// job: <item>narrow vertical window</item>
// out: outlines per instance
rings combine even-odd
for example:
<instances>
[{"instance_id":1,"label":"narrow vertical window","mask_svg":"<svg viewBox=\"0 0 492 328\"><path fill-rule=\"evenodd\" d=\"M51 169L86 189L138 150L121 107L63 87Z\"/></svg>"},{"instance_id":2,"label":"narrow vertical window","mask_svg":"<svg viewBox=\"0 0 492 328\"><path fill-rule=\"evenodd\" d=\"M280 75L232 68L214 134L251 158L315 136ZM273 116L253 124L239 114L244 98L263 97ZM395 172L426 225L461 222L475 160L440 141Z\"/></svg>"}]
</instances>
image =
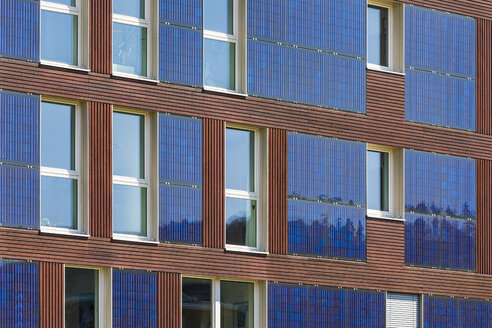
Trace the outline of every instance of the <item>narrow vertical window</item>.
<instances>
[{"instance_id":1,"label":"narrow vertical window","mask_svg":"<svg viewBox=\"0 0 492 328\"><path fill-rule=\"evenodd\" d=\"M65 268L65 327L77 328L88 327L98 327L99 319L99 271L91 269L69 268Z\"/></svg>"},{"instance_id":2,"label":"narrow vertical window","mask_svg":"<svg viewBox=\"0 0 492 328\"><path fill-rule=\"evenodd\" d=\"M387 8L373 5L369 5L367 18L368 26L368 62L374 64L381 66L388 67L389 47L388 48L389 38L388 34L389 14L389 9Z\"/></svg>"},{"instance_id":3,"label":"narrow vertical window","mask_svg":"<svg viewBox=\"0 0 492 328\"><path fill-rule=\"evenodd\" d=\"M72 232L81 231L79 204L80 184L80 164L78 147L79 143L78 112L76 105L65 104L43 101L41 107L41 225L45 229L55 229L59 231Z\"/></svg>"},{"instance_id":4,"label":"narrow vertical window","mask_svg":"<svg viewBox=\"0 0 492 328\"><path fill-rule=\"evenodd\" d=\"M258 179L257 150L258 146L257 139L257 132L250 130L234 128L226 128L226 207L225 211L226 215L226 244L231 245L242 246L254 249L258 248L257 233L258 221L259 183Z\"/></svg>"},{"instance_id":5,"label":"narrow vertical window","mask_svg":"<svg viewBox=\"0 0 492 328\"><path fill-rule=\"evenodd\" d=\"M368 181L367 186L368 190L367 195L368 208L370 209L387 212L389 211L389 153L376 151L368 151L367 156L367 177Z\"/></svg>"},{"instance_id":6,"label":"narrow vertical window","mask_svg":"<svg viewBox=\"0 0 492 328\"><path fill-rule=\"evenodd\" d=\"M122 112L113 112L113 232L117 234L131 235L146 238L148 235L148 216L147 212L148 206L148 173L146 157L148 153L146 145L147 139L146 116L138 114Z\"/></svg>"},{"instance_id":7,"label":"narrow vertical window","mask_svg":"<svg viewBox=\"0 0 492 328\"><path fill-rule=\"evenodd\" d=\"M119 73L148 77L149 73L148 67L150 55L149 49L150 11L148 0L113 0L113 71Z\"/></svg>"},{"instance_id":8,"label":"narrow vertical window","mask_svg":"<svg viewBox=\"0 0 492 328\"><path fill-rule=\"evenodd\" d=\"M220 290L221 328L235 327L254 328L254 284L248 282L220 281Z\"/></svg>"},{"instance_id":9,"label":"narrow vertical window","mask_svg":"<svg viewBox=\"0 0 492 328\"><path fill-rule=\"evenodd\" d=\"M81 8L81 0L54 0L44 1L41 1L41 60L65 64L75 66L81 66Z\"/></svg>"}]
</instances>

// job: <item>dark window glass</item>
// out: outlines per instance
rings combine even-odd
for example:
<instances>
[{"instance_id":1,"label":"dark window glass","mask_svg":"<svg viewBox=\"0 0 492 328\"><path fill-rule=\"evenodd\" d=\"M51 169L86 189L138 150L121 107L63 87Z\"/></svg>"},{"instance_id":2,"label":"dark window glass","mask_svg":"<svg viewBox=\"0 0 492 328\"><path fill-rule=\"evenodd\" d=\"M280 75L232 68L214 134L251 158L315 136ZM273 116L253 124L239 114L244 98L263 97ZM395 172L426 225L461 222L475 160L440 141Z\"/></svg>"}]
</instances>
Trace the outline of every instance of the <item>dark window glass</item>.
<instances>
[{"instance_id":1,"label":"dark window glass","mask_svg":"<svg viewBox=\"0 0 492 328\"><path fill-rule=\"evenodd\" d=\"M384 66L388 66L388 10L389 9L370 5L368 7L368 18L367 16L368 24L368 62L374 64Z\"/></svg>"},{"instance_id":2,"label":"dark window glass","mask_svg":"<svg viewBox=\"0 0 492 328\"><path fill-rule=\"evenodd\" d=\"M369 209L384 211L389 211L389 154L385 152L368 151L367 156L367 200Z\"/></svg>"},{"instance_id":3,"label":"dark window glass","mask_svg":"<svg viewBox=\"0 0 492 328\"><path fill-rule=\"evenodd\" d=\"M89 269L66 268L65 273L65 327L76 328L93 328L98 327L98 271Z\"/></svg>"},{"instance_id":4,"label":"dark window glass","mask_svg":"<svg viewBox=\"0 0 492 328\"><path fill-rule=\"evenodd\" d=\"M183 278L182 281L182 328L211 328L212 312L212 281L207 279Z\"/></svg>"},{"instance_id":5,"label":"dark window glass","mask_svg":"<svg viewBox=\"0 0 492 328\"><path fill-rule=\"evenodd\" d=\"M226 328L254 328L254 285L253 283L221 281L220 285L221 317L221 327Z\"/></svg>"},{"instance_id":6,"label":"dark window glass","mask_svg":"<svg viewBox=\"0 0 492 328\"><path fill-rule=\"evenodd\" d=\"M226 200L226 243L232 245L239 245L243 246L256 247L256 201L252 200L236 198L228 198Z\"/></svg>"}]
</instances>

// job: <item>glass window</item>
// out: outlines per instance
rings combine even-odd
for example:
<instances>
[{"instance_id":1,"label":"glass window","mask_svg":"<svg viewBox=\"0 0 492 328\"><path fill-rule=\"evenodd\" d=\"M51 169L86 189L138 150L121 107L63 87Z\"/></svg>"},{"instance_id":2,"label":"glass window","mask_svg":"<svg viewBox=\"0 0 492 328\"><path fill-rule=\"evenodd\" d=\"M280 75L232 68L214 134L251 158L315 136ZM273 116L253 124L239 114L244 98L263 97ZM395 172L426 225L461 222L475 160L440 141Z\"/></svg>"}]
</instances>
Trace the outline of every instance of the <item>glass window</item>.
<instances>
[{"instance_id":1,"label":"glass window","mask_svg":"<svg viewBox=\"0 0 492 328\"><path fill-rule=\"evenodd\" d=\"M113 71L126 74L142 76L148 76L148 71L149 41L150 17L148 3L144 0L113 0Z\"/></svg>"},{"instance_id":2,"label":"glass window","mask_svg":"<svg viewBox=\"0 0 492 328\"><path fill-rule=\"evenodd\" d=\"M72 105L43 101L41 105L41 199L40 221L42 227L61 228L71 230L80 230L78 209L79 189L79 181L80 177L77 152L77 111L76 106Z\"/></svg>"},{"instance_id":3,"label":"glass window","mask_svg":"<svg viewBox=\"0 0 492 328\"><path fill-rule=\"evenodd\" d=\"M221 328L227 328L233 327L254 328L254 284L252 283L243 282L221 281L220 291L221 297L220 301L221 315Z\"/></svg>"},{"instance_id":4,"label":"glass window","mask_svg":"<svg viewBox=\"0 0 492 328\"><path fill-rule=\"evenodd\" d=\"M389 41L388 30L388 22L389 12L388 8L370 5L368 7L368 37L367 41L368 47L368 62L374 64L387 67L389 65L388 61L389 55L389 49L388 45Z\"/></svg>"},{"instance_id":5,"label":"glass window","mask_svg":"<svg viewBox=\"0 0 492 328\"><path fill-rule=\"evenodd\" d=\"M133 235L143 237L147 237L148 233L148 185L146 165L146 130L145 126L146 118L144 115L122 112L113 112L113 232L119 234Z\"/></svg>"},{"instance_id":6,"label":"glass window","mask_svg":"<svg viewBox=\"0 0 492 328\"><path fill-rule=\"evenodd\" d=\"M98 270L71 268L65 268L65 327L76 328L98 327L99 308L98 299L98 287L99 283L98 278Z\"/></svg>"},{"instance_id":7,"label":"glass window","mask_svg":"<svg viewBox=\"0 0 492 328\"><path fill-rule=\"evenodd\" d=\"M206 279L184 278L182 280L182 328L209 328L212 324L212 280Z\"/></svg>"},{"instance_id":8,"label":"glass window","mask_svg":"<svg viewBox=\"0 0 492 328\"><path fill-rule=\"evenodd\" d=\"M259 200L259 196L257 188L257 159L255 155L256 143L256 131L232 128L227 128L226 131L226 233L226 244L231 245L244 246L252 248L257 248L257 207Z\"/></svg>"},{"instance_id":9,"label":"glass window","mask_svg":"<svg viewBox=\"0 0 492 328\"><path fill-rule=\"evenodd\" d=\"M232 35L234 34L233 29L233 0L204 0L204 28L207 30L219 32Z\"/></svg>"},{"instance_id":10,"label":"glass window","mask_svg":"<svg viewBox=\"0 0 492 328\"><path fill-rule=\"evenodd\" d=\"M369 209L387 212L389 211L389 153L369 150L367 154L367 205Z\"/></svg>"},{"instance_id":11,"label":"glass window","mask_svg":"<svg viewBox=\"0 0 492 328\"><path fill-rule=\"evenodd\" d=\"M79 44L80 16L81 8L77 5L77 1L73 0L53 0L49 1L41 1L41 43L40 48L42 60L77 66L80 65L79 60Z\"/></svg>"}]
</instances>

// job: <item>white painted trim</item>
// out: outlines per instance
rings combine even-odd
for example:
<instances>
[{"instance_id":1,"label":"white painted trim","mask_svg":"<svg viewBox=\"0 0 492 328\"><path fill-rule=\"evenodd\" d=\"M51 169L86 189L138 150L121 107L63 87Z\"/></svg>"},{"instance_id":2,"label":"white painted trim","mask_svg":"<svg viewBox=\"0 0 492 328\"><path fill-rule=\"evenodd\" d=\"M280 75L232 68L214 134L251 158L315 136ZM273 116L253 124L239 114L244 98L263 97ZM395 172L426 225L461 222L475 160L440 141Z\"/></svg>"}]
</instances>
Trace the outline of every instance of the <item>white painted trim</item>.
<instances>
[{"instance_id":1,"label":"white painted trim","mask_svg":"<svg viewBox=\"0 0 492 328\"><path fill-rule=\"evenodd\" d=\"M146 236L141 236L126 234L114 233L113 231L113 235L112 239L114 240L127 241L145 243L154 244L158 244L159 242L150 238Z\"/></svg>"},{"instance_id":2,"label":"white painted trim","mask_svg":"<svg viewBox=\"0 0 492 328\"><path fill-rule=\"evenodd\" d=\"M78 230L62 228L40 226L40 232L43 233L54 234L65 235L81 237L89 238L90 236L89 234L83 233Z\"/></svg>"},{"instance_id":3,"label":"white painted trim","mask_svg":"<svg viewBox=\"0 0 492 328\"><path fill-rule=\"evenodd\" d=\"M405 73L391 70L387 67L381 66L375 64L367 63L367 69L374 71L379 71L392 74L403 76L405 76Z\"/></svg>"},{"instance_id":4,"label":"white painted trim","mask_svg":"<svg viewBox=\"0 0 492 328\"><path fill-rule=\"evenodd\" d=\"M53 61L45 60L40 60L40 63L41 65L50 66L56 67L69 69L87 73L90 72L90 69L83 68L79 66L76 66L64 63L57 62Z\"/></svg>"},{"instance_id":5,"label":"white painted trim","mask_svg":"<svg viewBox=\"0 0 492 328\"><path fill-rule=\"evenodd\" d=\"M126 73L118 72L114 72L110 75L117 77L120 77L125 78L138 80L147 82L151 82L157 84L159 83L159 81L154 79L142 76L135 74Z\"/></svg>"},{"instance_id":6,"label":"white painted trim","mask_svg":"<svg viewBox=\"0 0 492 328\"><path fill-rule=\"evenodd\" d=\"M249 253L265 255L269 254L268 252L259 250L256 246L256 248L252 247L236 245L231 245L227 244L225 247L226 252L227 251L234 252Z\"/></svg>"},{"instance_id":7,"label":"white painted trim","mask_svg":"<svg viewBox=\"0 0 492 328\"><path fill-rule=\"evenodd\" d=\"M203 86L203 90L209 91L218 92L226 94L234 95L239 96L247 96L247 94L236 91L223 88L208 86Z\"/></svg>"}]
</instances>

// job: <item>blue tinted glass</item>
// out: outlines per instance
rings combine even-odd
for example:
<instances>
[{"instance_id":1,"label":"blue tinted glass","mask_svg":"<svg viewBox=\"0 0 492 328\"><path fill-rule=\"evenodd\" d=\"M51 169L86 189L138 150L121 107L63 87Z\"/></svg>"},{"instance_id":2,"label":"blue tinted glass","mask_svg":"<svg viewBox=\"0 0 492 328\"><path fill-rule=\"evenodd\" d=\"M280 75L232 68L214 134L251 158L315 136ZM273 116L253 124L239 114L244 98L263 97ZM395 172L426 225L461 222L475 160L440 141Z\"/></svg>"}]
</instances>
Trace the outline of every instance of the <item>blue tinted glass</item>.
<instances>
[{"instance_id":1,"label":"blue tinted glass","mask_svg":"<svg viewBox=\"0 0 492 328\"><path fill-rule=\"evenodd\" d=\"M382 211L389 211L388 201L389 195L388 175L389 173L388 153L372 151L367 151L367 208Z\"/></svg>"},{"instance_id":2,"label":"blue tinted glass","mask_svg":"<svg viewBox=\"0 0 492 328\"><path fill-rule=\"evenodd\" d=\"M144 178L145 174L144 162L145 150L144 124L145 120L144 116L124 113L114 112L113 115L113 174L115 175L139 178Z\"/></svg>"},{"instance_id":3,"label":"blue tinted glass","mask_svg":"<svg viewBox=\"0 0 492 328\"><path fill-rule=\"evenodd\" d=\"M114 23L113 26L113 71L118 72L143 76L147 76L147 29L142 27L127 25L126 24Z\"/></svg>"},{"instance_id":4,"label":"blue tinted glass","mask_svg":"<svg viewBox=\"0 0 492 328\"><path fill-rule=\"evenodd\" d=\"M145 0L113 0L113 13L140 18L145 18Z\"/></svg>"},{"instance_id":5,"label":"blue tinted glass","mask_svg":"<svg viewBox=\"0 0 492 328\"><path fill-rule=\"evenodd\" d=\"M76 4L76 0L48 0L46 1L57 3L66 5L71 6L75 6Z\"/></svg>"},{"instance_id":6,"label":"blue tinted glass","mask_svg":"<svg viewBox=\"0 0 492 328\"><path fill-rule=\"evenodd\" d=\"M41 176L41 226L72 229L77 229L77 180L44 176Z\"/></svg>"},{"instance_id":7,"label":"blue tinted glass","mask_svg":"<svg viewBox=\"0 0 492 328\"><path fill-rule=\"evenodd\" d=\"M235 44L226 42L208 39L204 39L204 85L209 86L222 88L226 89L235 90Z\"/></svg>"},{"instance_id":8,"label":"blue tinted glass","mask_svg":"<svg viewBox=\"0 0 492 328\"><path fill-rule=\"evenodd\" d=\"M368 51L368 62L371 63L383 66L388 66L388 36L387 32L388 22L388 10L389 9L375 6L368 6L368 38L367 42L368 46L367 53Z\"/></svg>"},{"instance_id":9,"label":"blue tinted glass","mask_svg":"<svg viewBox=\"0 0 492 328\"><path fill-rule=\"evenodd\" d=\"M78 65L78 16L54 12L50 11L42 10L41 19L41 59L46 60L59 62L74 65Z\"/></svg>"},{"instance_id":10,"label":"blue tinted glass","mask_svg":"<svg viewBox=\"0 0 492 328\"><path fill-rule=\"evenodd\" d=\"M226 244L256 247L256 201L252 200L232 198L226 198Z\"/></svg>"},{"instance_id":11,"label":"blue tinted glass","mask_svg":"<svg viewBox=\"0 0 492 328\"><path fill-rule=\"evenodd\" d=\"M234 34L233 29L233 0L204 0L204 28L208 30L230 34Z\"/></svg>"},{"instance_id":12,"label":"blue tinted glass","mask_svg":"<svg viewBox=\"0 0 492 328\"><path fill-rule=\"evenodd\" d=\"M139 187L129 186L114 184L113 187L113 232L117 233L128 234L143 236L147 236L147 189Z\"/></svg>"},{"instance_id":13,"label":"blue tinted glass","mask_svg":"<svg viewBox=\"0 0 492 328\"><path fill-rule=\"evenodd\" d=\"M255 190L254 181L254 151L254 143L255 133L252 131L227 128L226 131L226 188L253 192Z\"/></svg>"},{"instance_id":14,"label":"blue tinted glass","mask_svg":"<svg viewBox=\"0 0 492 328\"><path fill-rule=\"evenodd\" d=\"M75 170L75 107L72 105L68 105L45 102L43 102L41 108L41 165L47 167L51 167L71 170Z\"/></svg>"}]
</instances>

